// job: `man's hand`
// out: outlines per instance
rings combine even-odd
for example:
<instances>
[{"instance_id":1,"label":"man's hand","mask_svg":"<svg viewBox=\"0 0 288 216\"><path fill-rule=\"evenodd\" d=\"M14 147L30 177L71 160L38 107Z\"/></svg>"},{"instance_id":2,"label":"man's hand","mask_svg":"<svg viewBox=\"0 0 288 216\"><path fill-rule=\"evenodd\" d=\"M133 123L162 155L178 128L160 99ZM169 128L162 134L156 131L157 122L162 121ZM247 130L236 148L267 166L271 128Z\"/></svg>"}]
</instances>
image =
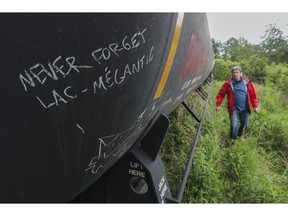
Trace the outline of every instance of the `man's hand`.
<instances>
[{"instance_id":1,"label":"man's hand","mask_svg":"<svg viewBox=\"0 0 288 216\"><path fill-rule=\"evenodd\" d=\"M258 107L256 108L254 108L254 112L258 112Z\"/></svg>"},{"instance_id":2,"label":"man's hand","mask_svg":"<svg viewBox=\"0 0 288 216\"><path fill-rule=\"evenodd\" d=\"M215 109L217 113L220 109L220 106L216 106L216 109Z\"/></svg>"}]
</instances>

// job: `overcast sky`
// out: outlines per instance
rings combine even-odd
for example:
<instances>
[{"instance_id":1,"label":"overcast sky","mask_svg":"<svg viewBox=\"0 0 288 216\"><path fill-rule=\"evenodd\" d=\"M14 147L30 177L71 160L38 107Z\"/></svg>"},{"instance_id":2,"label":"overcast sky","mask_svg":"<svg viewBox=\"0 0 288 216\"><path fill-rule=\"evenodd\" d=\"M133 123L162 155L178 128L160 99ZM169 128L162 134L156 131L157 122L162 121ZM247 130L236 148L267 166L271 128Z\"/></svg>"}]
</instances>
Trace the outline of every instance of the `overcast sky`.
<instances>
[{"instance_id":1,"label":"overcast sky","mask_svg":"<svg viewBox=\"0 0 288 216\"><path fill-rule=\"evenodd\" d=\"M58 0L41 1L21 0L4 1L0 8L1 12L68 12L125 12L129 11L134 12L206 12L207 14L211 37L224 42L233 37L237 38L242 37L255 44L260 42L260 36L263 36L267 25L275 23L288 37L288 10L283 0L261 0L261 6L257 1L247 0L232 1L230 0L202 0L198 1L188 0L164 0L165 4L161 1L149 0L142 1L141 4L135 3L135 0L112 0L100 1L90 0L74 1Z\"/></svg>"},{"instance_id":2,"label":"overcast sky","mask_svg":"<svg viewBox=\"0 0 288 216\"><path fill-rule=\"evenodd\" d=\"M261 37L259 36L264 36L266 27L267 25L275 23L277 27L283 31L284 35L288 36L288 13L207 13L208 22L210 31L211 38L217 39L223 42L227 41L229 38L234 37L236 38L243 37L251 43L255 44L261 42Z\"/></svg>"}]
</instances>

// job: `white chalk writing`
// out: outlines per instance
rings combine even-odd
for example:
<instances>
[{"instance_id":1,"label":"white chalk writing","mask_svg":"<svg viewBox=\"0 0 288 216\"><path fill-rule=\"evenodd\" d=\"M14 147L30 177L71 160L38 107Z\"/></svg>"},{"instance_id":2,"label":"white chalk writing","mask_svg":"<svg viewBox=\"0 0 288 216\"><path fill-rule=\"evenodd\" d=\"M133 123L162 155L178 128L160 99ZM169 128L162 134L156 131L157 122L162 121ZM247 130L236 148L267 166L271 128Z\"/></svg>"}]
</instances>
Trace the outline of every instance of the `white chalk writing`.
<instances>
[{"instance_id":1,"label":"white chalk writing","mask_svg":"<svg viewBox=\"0 0 288 216\"><path fill-rule=\"evenodd\" d=\"M99 169L104 167L105 165L106 167L107 158L112 157L113 157L120 154L121 150L121 148L125 147L125 150L133 144L133 142L128 142L139 134L141 133L144 128L139 122L138 124L134 125L128 129L119 133L112 135L98 138L98 142L99 148L98 155L92 158L89 164L87 169L84 170L86 171L91 170L92 173L96 173L100 170ZM129 143L129 146L126 145Z\"/></svg>"},{"instance_id":2,"label":"white chalk writing","mask_svg":"<svg viewBox=\"0 0 288 216\"><path fill-rule=\"evenodd\" d=\"M26 92L28 90L27 86L34 87L35 87L37 83L41 85L42 85L46 82L47 78L49 78L53 80L58 80L60 76L61 77L65 78L67 76L73 71L79 73L80 73L80 69L86 69L93 68L93 66L83 65L75 65L76 58L72 56L70 57L65 58L65 61L63 61L62 56L58 56L53 62L52 64L49 62L47 63L48 67L40 63L38 63L28 69L24 69L25 75L21 74L20 72L19 77L19 78Z\"/></svg>"},{"instance_id":3,"label":"white chalk writing","mask_svg":"<svg viewBox=\"0 0 288 216\"><path fill-rule=\"evenodd\" d=\"M104 70L104 75L100 75L96 80L92 81L91 86L82 90L79 92L75 92L71 86L66 87L62 90L52 90L51 93L50 101L45 100L39 96L36 96L37 99L44 108L48 109L54 106L58 106L61 104L66 104L70 101L77 99L79 94L89 93L89 90L93 91L93 94L97 94L97 92L102 90L106 91L113 86L122 84L129 76L133 76L134 74L139 73L153 60L154 47L152 46L148 54L144 54L141 58L137 58L134 62L126 64L124 68L118 68L112 71L107 66Z\"/></svg>"},{"instance_id":4,"label":"white chalk writing","mask_svg":"<svg viewBox=\"0 0 288 216\"><path fill-rule=\"evenodd\" d=\"M92 52L92 56L95 61L100 65L101 65L101 61L106 61L110 59L113 54L119 58L120 56L120 52L127 51L135 49L146 42L144 34L146 31L146 27L144 30L136 32L132 37L125 36L120 44L118 43L112 43L110 44L106 47L101 47Z\"/></svg>"},{"instance_id":5,"label":"white chalk writing","mask_svg":"<svg viewBox=\"0 0 288 216\"><path fill-rule=\"evenodd\" d=\"M116 156L121 157L126 151L133 143L133 139L135 140L139 134L141 134L147 125L150 121L155 116L159 109L162 105L159 100L155 101L143 110L136 119L132 126L125 130L115 134L103 137L98 138L97 144L99 147L98 151L98 155L92 158L89 163L85 171L90 171L94 174L98 173L102 168L112 161L111 157L115 157ZM136 165L139 166L141 165Z\"/></svg>"},{"instance_id":6,"label":"white chalk writing","mask_svg":"<svg viewBox=\"0 0 288 216\"><path fill-rule=\"evenodd\" d=\"M113 57L120 58L121 54L127 56L127 52L135 52L134 50L141 48L146 42L145 33L148 29L144 28L145 29L138 30L130 35L124 35L123 38L116 42L111 43L106 46L99 47L91 52L91 63L93 65L80 64L78 59L75 56L63 57L61 55L50 61L43 63L38 62L27 69L24 69L24 72L19 74L19 79L23 87L26 92L38 86L47 85L47 80L57 81L65 78L73 74L81 74L83 70L91 69L96 70L101 74L98 78L94 79L93 83L87 84L91 87L85 87L80 91L75 92L75 89L70 85L63 87L59 85L55 88L48 91L48 96L42 95L37 95L35 96L38 102L46 109L63 104L67 104L69 101L74 100L80 96L80 93L88 93L90 89L95 95L98 91L102 90L106 91L113 86L122 84L128 77L140 72L153 60L154 54L154 46L151 46L150 52L141 55L133 61L130 58L125 65L121 68L113 66L113 69L111 66L103 68L95 68L95 62L101 65L102 61L107 61Z\"/></svg>"},{"instance_id":7,"label":"white chalk writing","mask_svg":"<svg viewBox=\"0 0 288 216\"><path fill-rule=\"evenodd\" d=\"M103 76L99 76L99 79L93 83L94 93L95 94L99 88L99 90L101 89L106 90L114 85L119 85L128 77L136 73L138 73L142 71L144 67L150 63L153 59L153 55L154 47L152 46L148 55L142 55L142 57L137 59L135 62L131 63L127 63L124 68L124 69L121 70L117 68L117 69L112 70L107 67L104 69L105 75Z\"/></svg>"},{"instance_id":8,"label":"white chalk writing","mask_svg":"<svg viewBox=\"0 0 288 216\"><path fill-rule=\"evenodd\" d=\"M85 132L82 127L78 124L75 125L81 130L84 135L85 133Z\"/></svg>"},{"instance_id":9,"label":"white chalk writing","mask_svg":"<svg viewBox=\"0 0 288 216\"><path fill-rule=\"evenodd\" d=\"M76 58L73 56L67 57L63 60L62 56L57 56L52 63L49 60L45 66L41 63L37 63L28 69L24 69L24 74L20 73L19 78L26 92L28 90L27 86L34 87L38 84L42 85L46 82L47 78L54 80L58 80L59 76L64 78L69 75L71 71L75 72L80 73L80 69L84 68L85 69L94 68L90 65L76 65ZM92 52L92 56L95 61L99 64L104 60L106 61L110 59L111 55L113 54L119 58L120 56L119 52L126 50L127 51L135 49L146 42L144 34L147 29L137 31L132 37L125 36L120 44L116 43L112 43L107 46L109 47L101 47Z\"/></svg>"}]
</instances>

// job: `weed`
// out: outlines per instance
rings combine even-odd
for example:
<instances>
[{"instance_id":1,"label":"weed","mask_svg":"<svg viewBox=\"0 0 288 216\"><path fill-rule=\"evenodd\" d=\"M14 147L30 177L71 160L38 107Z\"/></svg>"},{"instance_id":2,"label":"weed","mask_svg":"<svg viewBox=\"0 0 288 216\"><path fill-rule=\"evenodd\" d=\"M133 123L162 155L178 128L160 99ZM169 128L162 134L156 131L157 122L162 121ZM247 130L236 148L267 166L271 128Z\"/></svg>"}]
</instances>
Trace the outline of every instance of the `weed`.
<instances>
[{"instance_id":1,"label":"weed","mask_svg":"<svg viewBox=\"0 0 288 216\"><path fill-rule=\"evenodd\" d=\"M184 193L183 202L188 203L288 203L288 147L287 143L288 137L288 118L287 103L281 99L281 93L269 86L264 86L256 85L260 103L260 109L258 113L252 113L249 128L244 137L235 141L230 140L229 135L229 120L228 113L225 107L225 100L219 113L214 112L215 106L215 98L221 86L222 82L216 82L213 86L211 99L209 105L201 131L201 137L196 149L192 166ZM197 129L197 123L182 106L173 111L169 116L171 124L168 133L162 146L160 152L162 157L173 196L177 195L180 186L187 161ZM194 94L185 101L191 107L198 113L201 113L202 103Z\"/></svg>"}]
</instances>

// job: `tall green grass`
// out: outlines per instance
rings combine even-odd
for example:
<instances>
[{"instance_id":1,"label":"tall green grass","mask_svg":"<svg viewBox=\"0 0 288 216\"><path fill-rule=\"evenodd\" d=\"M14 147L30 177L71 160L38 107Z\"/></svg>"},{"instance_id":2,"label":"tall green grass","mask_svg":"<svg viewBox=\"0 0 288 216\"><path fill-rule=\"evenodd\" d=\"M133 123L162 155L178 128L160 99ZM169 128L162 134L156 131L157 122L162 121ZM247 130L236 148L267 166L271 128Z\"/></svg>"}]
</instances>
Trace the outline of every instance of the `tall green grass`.
<instances>
[{"instance_id":1,"label":"tall green grass","mask_svg":"<svg viewBox=\"0 0 288 216\"><path fill-rule=\"evenodd\" d=\"M230 140L229 135L229 118L226 106L226 101L224 101L220 112L215 113L215 98L223 82L215 82L213 85L211 96L201 131L201 137L197 146L182 202L187 203L288 203L288 175L287 171L288 167L288 133L287 129L288 123L288 104L283 99L283 95L274 88L267 86L256 85L256 89L259 97L260 105L260 109L258 113L252 113L250 120L250 124L245 136L235 141ZM172 194L176 198L180 186L187 161L195 136L198 124L190 114L181 106L170 114L170 128L161 149L161 155L164 163ZM201 99L194 94L185 101L189 106L198 113L201 113L203 106Z\"/></svg>"}]
</instances>

